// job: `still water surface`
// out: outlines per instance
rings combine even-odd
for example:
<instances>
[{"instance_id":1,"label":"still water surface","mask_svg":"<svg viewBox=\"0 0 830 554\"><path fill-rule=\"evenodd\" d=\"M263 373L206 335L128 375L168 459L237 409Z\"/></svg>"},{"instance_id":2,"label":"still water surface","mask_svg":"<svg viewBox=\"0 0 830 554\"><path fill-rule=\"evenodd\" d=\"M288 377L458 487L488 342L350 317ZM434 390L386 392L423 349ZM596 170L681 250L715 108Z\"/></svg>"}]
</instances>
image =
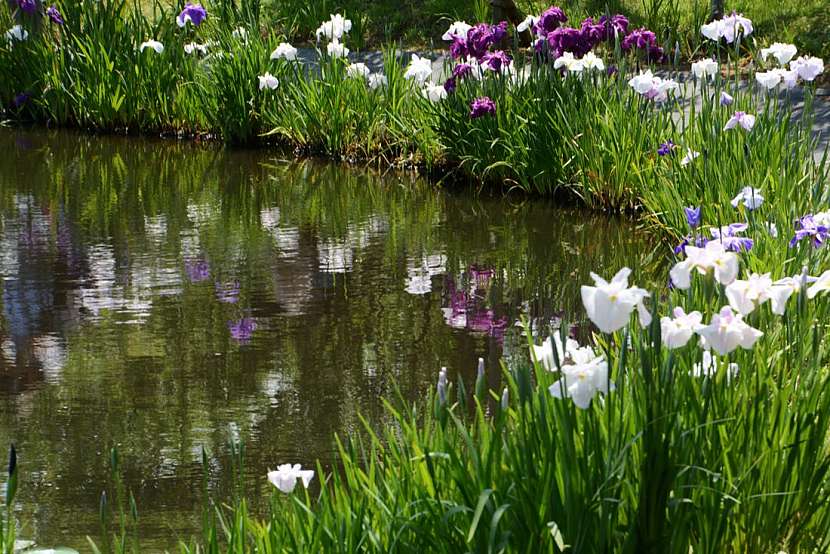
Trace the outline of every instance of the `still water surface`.
<instances>
[{"instance_id":1,"label":"still water surface","mask_svg":"<svg viewBox=\"0 0 830 554\"><path fill-rule=\"evenodd\" d=\"M316 162L287 162L267 151L234 152L214 147L134 139L93 138L74 134L3 130L0 136L0 318L0 445L17 444L22 479L15 509L23 537L88 550L84 536L100 537L98 510L101 491L112 488L108 451L117 445L126 486L134 492L140 512L140 533L146 546L170 549L199 530L202 501L202 447L207 451L209 488L221 498L231 489L229 442L242 441L246 448L246 490L255 499L271 493L263 474L283 461L332 464L334 434L359 429L361 413L375 426L385 420L381 398L398 390L410 400L429 392L442 365L472 381L478 356L486 358L490 383L498 387L500 357L524 356L518 319L526 315L536 323L579 316L579 286L593 269L610 274L627 264L642 275L658 263L651 244L626 221L557 208L550 203L441 192L412 176L386 175Z\"/></svg>"}]
</instances>

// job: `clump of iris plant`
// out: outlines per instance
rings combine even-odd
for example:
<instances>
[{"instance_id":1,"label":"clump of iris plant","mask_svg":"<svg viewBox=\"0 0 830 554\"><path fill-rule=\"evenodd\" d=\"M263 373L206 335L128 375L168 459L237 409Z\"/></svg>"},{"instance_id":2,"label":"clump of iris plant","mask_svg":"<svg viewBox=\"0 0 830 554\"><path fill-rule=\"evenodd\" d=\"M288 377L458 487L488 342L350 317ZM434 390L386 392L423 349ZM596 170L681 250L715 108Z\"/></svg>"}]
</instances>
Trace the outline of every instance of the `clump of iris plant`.
<instances>
[{"instance_id":1,"label":"clump of iris plant","mask_svg":"<svg viewBox=\"0 0 830 554\"><path fill-rule=\"evenodd\" d=\"M488 115L495 116L496 112L496 107L495 102L490 98L485 96L483 97L475 98L472 102L470 108L470 119L476 119Z\"/></svg>"}]
</instances>

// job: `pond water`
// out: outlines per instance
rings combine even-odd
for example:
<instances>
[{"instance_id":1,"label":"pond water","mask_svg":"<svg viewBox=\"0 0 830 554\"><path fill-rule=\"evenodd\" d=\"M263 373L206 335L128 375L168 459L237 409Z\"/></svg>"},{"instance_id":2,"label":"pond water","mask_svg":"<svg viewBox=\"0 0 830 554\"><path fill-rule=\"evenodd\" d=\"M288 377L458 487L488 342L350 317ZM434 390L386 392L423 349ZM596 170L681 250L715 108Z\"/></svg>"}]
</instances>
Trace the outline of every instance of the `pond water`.
<instances>
[{"instance_id":1,"label":"pond water","mask_svg":"<svg viewBox=\"0 0 830 554\"><path fill-rule=\"evenodd\" d=\"M255 499L271 493L265 471L287 461L331 466L335 434L361 429L360 413L374 426L385 420L381 398L397 392L412 401L431 391L441 366L471 382L478 357L485 357L490 385L499 387L501 356L526 356L518 320L525 315L537 324L580 315L579 287L592 269L610 273L627 264L641 276L661 263L652 244L627 221L558 208L548 202L441 191L410 175L385 175L326 163L285 161L270 151L229 151L214 146L4 129L0 135L0 332L0 447L16 444L21 474L15 512L23 538L88 550L84 536L100 537L99 502L102 490L112 491L109 448L118 447L122 475L138 504L140 533L145 546L170 549L199 531L202 505L202 447L207 452L209 489L222 499L232 487L230 444L240 440L246 447L246 492Z\"/></svg>"}]
</instances>

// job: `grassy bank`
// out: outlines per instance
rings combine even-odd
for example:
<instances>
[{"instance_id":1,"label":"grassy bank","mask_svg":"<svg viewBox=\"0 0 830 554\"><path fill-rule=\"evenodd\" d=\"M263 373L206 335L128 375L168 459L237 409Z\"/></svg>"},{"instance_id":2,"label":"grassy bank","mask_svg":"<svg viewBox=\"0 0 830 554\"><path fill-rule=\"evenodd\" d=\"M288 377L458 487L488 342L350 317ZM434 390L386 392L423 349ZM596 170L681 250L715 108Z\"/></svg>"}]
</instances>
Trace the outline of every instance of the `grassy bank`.
<instances>
[{"instance_id":1,"label":"grassy bank","mask_svg":"<svg viewBox=\"0 0 830 554\"><path fill-rule=\"evenodd\" d=\"M687 240L676 252L670 285L649 292L632 286L639 273L582 284L583 307L596 329L588 345L566 340L567 327L528 330L528 357L503 368L505 390L491 391L440 373L433 398L412 406L390 403L391 424L342 441L335 472L315 475L317 488L303 489L309 476L286 466L270 477L275 485L270 516L250 515L243 495L206 513L204 537L181 546L183 552L470 552L771 552L822 552L830 548L830 376L825 328L828 314L828 159L815 160L810 121L816 62L763 59L744 22L736 40L707 41L693 57L701 74L687 85L700 92L701 103L687 106L673 76L681 54L657 50L656 37L628 32L590 41L579 31L550 30L538 55L512 49L512 61L504 57L500 28L479 28L481 39L463 41L477 61L454 62L455 81L433 86L430 68L387 54L384 83L331 54L345 43L322 39L319 74L285 59L268 59L280 39L237 28L259 29L256 9L217 6L200 26L178 29L170 12L152 26L138 13L119 20L119 4L85 3L75 12L63 5L65 23L0 50L3 102L22 91L34 91L11 112L15 117L109 130L132 129L219 133L227 142L244 143L259 137L335 157L399 161L452 169L466 178L548 194L563 191L598 209L640 209L647 221ZM806 114L794 119L786 96L762 83L796 78L806 101ZM195 40L209 46L204 58L185 54L182 46ZM655 57L662 57L663 78L643 74ZM569 58L561 42L574 37L582 59ZM150 37L165 44L163 51L138 46ZM348 44L348 29L341 27L338 39ZM130 550L115 540L108 549ZM619 268L602 268L607 279Z\"/></svg>"},{"instance_id":2,"label":"grassy bank","mask_svg":"<svg viewBox=\"0 0 830 554\"><path fill-rule=\"evenodd\" d=\"M476 181L546 194L565 192L594 207L620 211L644 206L649 213L664 214L659 195L682 188L686 203L720 196L716 188L694 189L701 176L732 187L735 175L761 180L770 174L797 181L806 174L818 176L823 172L810 158L809 108L814 82L802 83L809 107L804 117L791 119L787 102L751 81L753 73L775 68L773 58L761 59L752 34L731 45L707 42L693 52L651 39L653 52L626 45L622 33L616 43L607 38L592 46L606 68L567 76L555 63L552 49L535 55L517 46L515 33L488 47L483 57L506 48L513 60L498 72L479 66L452 80L453 92L445 95L438 85L428 89L430 74L406 74L412 64L387 48L383 74L368 75L368 69L330 54L326 37L319 44L319 64L314 67L273 56L284 36L262 32L263 8L257 3L215 4L201 25L176 25L176 11L159 8L153 20L119 0L55 5L62 17L60 25L45 16L6 11L4 27L19 21L27 40L10 39L0 45L0 99L7 119L77 127L106 132L215 136L231 144L272 142L306 153L350 160L373 160L385 164L414 165ZM725 77L691 81L682 87L702 92L703 102L689 114L688 94L675 90L661 103L636 94L628 82L659 58L658 67L676 79L676 65L689 55L696 59L714 55ZM758 115L758 132L747 134L718 132L736 109ZM471 101L485 95L496 103L495 113L482 118L470 118ZM679 163L688 148L706 154L686 171ZM673 156L656 156L658 146L669 140L680 146ZM721 91L733 95L735 104L728 108L718 105ZM352 46L352 29L337 40L340 46ZM748 88L737 78L738 73L750 79ZM447 75L460 65L458 60L445 69ZM685 184L665 188L678 180Z\"/></svg>"}]
</instances>

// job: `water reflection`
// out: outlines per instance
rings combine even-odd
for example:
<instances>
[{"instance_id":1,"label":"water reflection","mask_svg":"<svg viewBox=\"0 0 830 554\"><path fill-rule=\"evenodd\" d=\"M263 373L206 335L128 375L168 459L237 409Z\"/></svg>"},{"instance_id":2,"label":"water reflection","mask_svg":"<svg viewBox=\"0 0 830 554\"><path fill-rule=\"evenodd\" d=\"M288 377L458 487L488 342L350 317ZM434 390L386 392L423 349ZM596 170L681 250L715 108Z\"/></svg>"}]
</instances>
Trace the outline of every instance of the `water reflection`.
<instances>
[{"instance_id":1,"label":"water reflection","mask_svg":"<svg viewBox=\"0 0 830 554\"><path fill-rule=\"evenodd\" d=\"M106 451L119 447L126 479L140 506L142 534L150 545L169 548L200 528L201 447L208 449L211 487L221 494L230 488L227 440L243 440L247 446L248 490L254 496L267 494L266 470L286 461L332 460L333 434L360 429L359 412L376 425L384 419L380 398L400 390L407 398L419 398L433 385L439 366L471 379L479 356L486 357L491 384L499 383L498 357L524 355L517 319L528 315L537 326L561 315L580 313L578 288L591 270L632 265L643 276L657 263L643 237L622 220L594 218L539 202L510 203L504 200L442 193L411 177L377 175L319 163L284 163L267 152L235 152L175 143L7 131L0 139L0 239L0 444L17 443L24 474L17 511L28 537L85 548L84 535L98 536L97 510L100 491L109 485Z\"/></svg>"}]
</instances>

